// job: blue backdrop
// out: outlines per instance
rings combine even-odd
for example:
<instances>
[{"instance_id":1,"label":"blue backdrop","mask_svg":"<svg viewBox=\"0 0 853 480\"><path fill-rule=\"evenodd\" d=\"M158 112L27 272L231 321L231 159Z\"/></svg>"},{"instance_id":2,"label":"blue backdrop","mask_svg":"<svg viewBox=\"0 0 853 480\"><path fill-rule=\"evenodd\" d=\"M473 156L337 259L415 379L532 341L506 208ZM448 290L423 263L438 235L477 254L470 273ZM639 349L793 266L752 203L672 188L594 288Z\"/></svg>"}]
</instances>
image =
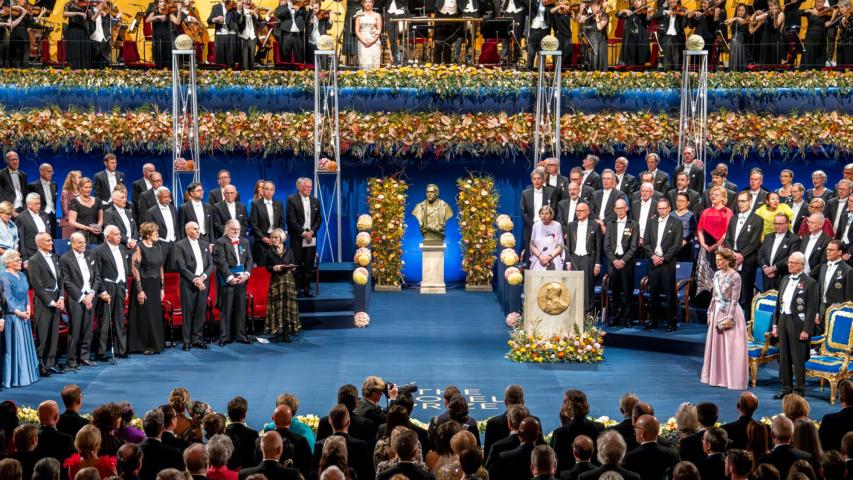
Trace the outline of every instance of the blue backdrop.
<instances>
[{"instance_id":1,"label":"blue backdrop","mask_svg":"<svg viewBox=\"0 0 853 480\"><path fill-rule=\"evenodd\" d=\"M343 258L349 261L354 251L355 222L359 214L367 213L367 178L390 175L403 171L403 177L410 185L407 203L406 232L404 239L404 274L407 281L416 282L421 279L418 224L410 213L413 206L424 199L424 191L427 184L434 183L439 186L442 198L455 208L456 180L474 171L494 175L500 198L499 213L509 213L514 219L517 239L521 236L520 193L529 183L530 160L522 157L514 158L489 157L485 158L459 158L452 161L373 159L343 159L341 198L342 204ZM202 180L207 190L216 186L216 171L226 168L232 172L233 182L241 193L243 201L248 205L254 183L261 178L273 180L277 185L276 198L284 201L286 196L295 192L295 180L301 176L313 177L313 160L300 157L280 156L263 158L237 155L204 155L201 160ZM810 151L804 157L788 158L777 157L721 158L709 160L710 166L721 160L729 163L730 178L742 188L747 185L747 172L757 165L765 170L765 186L774 189L778 187L778 173L783 168L792 168L796 173L795 180L811 187L810 171L822 168L830 177L829 181L832 185L840 178L841 168L852 158L832 158L828 152ZM61 184L69 170L78 169L90 177L103 168L101 154L41 153L37 155L22 154L22 169L27 172L29 181L36 179L38 163L48 162L54 165L56 182ZM168 155L119 155L119 168L132 181L140 177L142 163L153 162L160 172L167 172L166 185L171 185ZM448 224L446 273L448 281L463 281L458 226L455 216ZM628 155L630 162L629 172L636 174L645 169L643 155ZM580 156L565 156L562 160L562 172L567 175L570 168L580 164ZM615 155L603 154L600 168L612 168ZM671 172L675 166L674 158L665 157L661 165L664 170Z\"/></svg>"}]
</instances>

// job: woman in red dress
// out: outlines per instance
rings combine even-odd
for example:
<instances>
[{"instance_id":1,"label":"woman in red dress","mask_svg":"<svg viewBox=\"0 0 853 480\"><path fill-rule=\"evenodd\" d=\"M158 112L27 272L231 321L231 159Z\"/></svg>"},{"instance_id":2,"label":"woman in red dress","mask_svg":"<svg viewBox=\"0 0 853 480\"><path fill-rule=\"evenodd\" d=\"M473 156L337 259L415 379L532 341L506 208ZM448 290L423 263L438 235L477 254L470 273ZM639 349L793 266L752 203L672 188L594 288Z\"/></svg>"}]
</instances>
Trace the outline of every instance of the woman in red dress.
<instances>
[{"instance_id":1,"label":"woman in red dress","mask_svg":"<svg viewBox=\"0 0 853 480\"><path fill-rule=\"evenodd\" d=\"M68 469L68 478L74 478L81 469L89 467L95 467L98 471L101 478L107 478L116 475L116 458L109 456L98 456L101 442L101 434L97 427L93 425L85 425L77 434L75 438L75 447L78 451L64 462L64 467Z\"/></svg>"}]
</instances>

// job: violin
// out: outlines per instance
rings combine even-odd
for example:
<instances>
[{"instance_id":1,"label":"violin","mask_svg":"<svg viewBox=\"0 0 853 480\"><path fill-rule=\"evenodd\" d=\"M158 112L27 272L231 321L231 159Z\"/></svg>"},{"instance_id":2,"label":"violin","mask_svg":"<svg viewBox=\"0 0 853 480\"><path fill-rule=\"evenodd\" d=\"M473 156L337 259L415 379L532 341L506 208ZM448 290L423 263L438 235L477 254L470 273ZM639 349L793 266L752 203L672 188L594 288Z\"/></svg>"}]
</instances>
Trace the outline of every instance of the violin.
<instances>
[{"instance_id":1,"label":"violin","mask_svg":"<svg viewBox=\"0 0 853 480\"><path fill-rule=\"evenodd\" d=\"M158 7L158 13L161 15L168 15L172 14L177 13L178 9L178 5L174 2L167 2L163 5Z\"/></svg>"},{"instance_id":2,"label":"violin","mask_svg":"<svg viewBox=\"0 0 853 480\"><path fill-rule=\"evenodd\" d=\"M29 8L17 5L12 5L11 7L7 6L0 9L0 16L8 17L10 16L14 17L18 17L24 14L29 13Z\"/></svg>"},{"instance_id":3,"label":"violin","mask_svg":"<svg viewBox=\"0 0 853 480\"><path fill-rule=\"evenodd\" d=\"M815 13L816 16L823 17L831 17L834 13L838 6L834 6L832 7L823 7L812 9Z\"/></svg>"},{"instance_id":4,"label":"violin","mask_svg":"<svg viewBox=\"0 0 853 480\"><path fill-rule=\"evenodd\" d=\"M297 8L304 8L308 7L311 3L312 0L294 0L293 2L293 6Z\"/></svg>"},{"instance_id":5,"label":"violin","mask_svg":"<svg viewBox=\"0 0 853 480\"><path fill-rule=\"evenodd\" d=\"M678 5L671 9L671 11L672 15L679 16L685 16L692 11L690 10L685 7L681 5Z\"/></svg>"},{"instance_id":6,"label":"violin","mask_svg":"<svg viewBox=\"0 0 853 480\"><path fill-rule=\"evenodd\" d=\"M325 9L319 9L316 15L319 20L327 20L330 18L331 14L331 10Z\"/></svg>"}]
</instances>

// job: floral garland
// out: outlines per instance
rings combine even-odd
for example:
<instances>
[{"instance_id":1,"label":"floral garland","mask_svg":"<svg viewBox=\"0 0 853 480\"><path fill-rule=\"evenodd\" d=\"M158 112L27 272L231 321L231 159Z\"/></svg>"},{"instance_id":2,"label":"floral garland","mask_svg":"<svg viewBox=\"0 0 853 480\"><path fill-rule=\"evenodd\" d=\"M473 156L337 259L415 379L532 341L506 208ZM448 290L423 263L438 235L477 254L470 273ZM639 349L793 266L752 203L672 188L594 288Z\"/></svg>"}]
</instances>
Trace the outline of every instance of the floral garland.
<instances>
[{"instance_id":1,"label":"floral garland","mask_svg":"<svg viewBox=\"0 0 853 480\"><path fill-rule=\"evenodd\" d=\"M368 88L415 89L434 92L440 95L452 95L467 91L490 94L517 94L522 89L534 88L536 84L536 73L490 68L427 64L422 66L391 67L368 71L340 71L337 77L341 88ZM22 70L4 70L4 84L25 88L50 86L57 87L114 88L171 88L171 73L152 70L107 70L27 69ZM789 72L724 72L708 74L708 89L757 89L796 88L811 89L842 88L845 92L853 89L853 72L829 71L807 72L793 71ZM681 83L681 72L593 72L573 71L563 73L563 85L568 88L593 88L603 95L612 95L624 90L679 90ZM201 89L210 88L251 87L295 88L314 90L313 71L261 71L202 70L198 72L198 84Z\"/></svg>"},{"instance_id":2,"label":"floral garland","mask_svg":"<svg viewBox=\"0 0 853 480\"><path fill-rule=\"evenodd\" d=\"M487 176L477 176L471 175L468 179L461 178L457 179L457 187L459 191L456 198L459 213L458 217L463 255L462 268L466 275L466 285L475 286L491 286L495 261L494 253L496 246L494 222L499 196L495 188L494 178Z\"/></svg>"},{"instance_id":3,"label":"floral garland","mask_svg":"<svg viewBox=\"0 0 853 480\"><path fill-rule=\"evenodd\" d=\"M368 202L372 223L371 237L373 248L373 274L377 285L393 287L401 286L402 269L403 265L402 256L402 242L405 225L405 208L408 186L404 180L391 177L368 179Z\"/></svg>"},{"instance_id":4,"label":"floral garland","mask_svg":"<svg viewBox=\"0 0 853 480\"><path fill-rule=\"evenodd\" d=\"M603 361L604 357L603 339L605 334L602 330L592 327L587 328L583 335L575 334L546 336L526 333L522 326L511 331L511 337L508 343L510 350L505 357L515 362L548 363L565 363L569 362L590 363L595 363Z\"/></svg>"},{"instance_id":5,"label":"floral garland","mask_svg":"<svg viewBox=\"0 0 853 480\"><path fill-rule=\"evenodd\" d=\"M503 157L526 154L532 137L533 114L484 113L455 115L436 112L366 113L342 112L340 143L342 152L358 158L365 156L451 158L461 155L499 155ZM24 151L75 151L168 152L172 147L172 127L170 114L151 109L101 113L60 110L56 108L13 111L0 109L0 143ZM814 112L791 115L779 115L720 111L708 115L708 150L713 155L727 154L736 155L754 151L761 154L787 155L832 144L837 155L853 152L853 115L834 112ZM313 148L313 116L309 113L208 112L199 116L199 141L204 152L243 152L247 154L310 154ZM678 142L678 117L646 112L605 112L594 114L575 113L563 115L561 121L561 143L564 153L599 152L669 152Z\"/></svg>"}]
</instances>

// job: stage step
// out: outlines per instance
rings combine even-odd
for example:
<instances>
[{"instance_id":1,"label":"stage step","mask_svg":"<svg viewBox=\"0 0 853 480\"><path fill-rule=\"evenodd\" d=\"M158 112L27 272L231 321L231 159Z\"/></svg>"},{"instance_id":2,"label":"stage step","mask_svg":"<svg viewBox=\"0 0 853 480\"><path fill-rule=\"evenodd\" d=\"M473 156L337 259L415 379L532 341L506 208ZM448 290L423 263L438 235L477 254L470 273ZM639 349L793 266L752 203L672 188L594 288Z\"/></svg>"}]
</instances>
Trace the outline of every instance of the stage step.
<instances>
[{"instance_id":1,"label":"stage step","mask_svg":"<svg viewBox=\"0 0 853 480\"><path fill-rule=\"evenodd\" d=\"M707 327L706 323L694 324L680 324L677 331L669 333L665 332L665 325L661 324L659 328L652 330L646 330L636 327L605 327L606 335L604 341L605 347L618 347L702 357L704 355Z\"/></svg>"},{"instance_id":2,"label":"stage step","mask_svg":"<svg viewBox=\"0 0 853 480\"><path fill-rule=\"evenodd\" d=\"M353 328L354 324L354 311L350 310L348 311L312 312L300 313L300 319L304 329L332 329Z\"/></svg>"},{"instance_id":3,"label":"stage step","mask_svg":"<svg viewBox=\"0 0 853 480\"><path fill-rule=\"evenodd\" d=\"M302 297L298 298L299 310L301 313L310 312L324 312L348 310L353 310L355 301L354 288L352 282L321 282L319 295L312 297Z\"/></svg>"},{"instance_id":4,"label":"stage step","mask_svg":"<svg viewBox=\"0 0 853 480\"><path fill-rule=\"evenodd\" d=\"M355 267L354 262L329 262L320 264L320 279L321 283L326 282L352 282L352 273Z\"/></svg>"}]
</instances>

